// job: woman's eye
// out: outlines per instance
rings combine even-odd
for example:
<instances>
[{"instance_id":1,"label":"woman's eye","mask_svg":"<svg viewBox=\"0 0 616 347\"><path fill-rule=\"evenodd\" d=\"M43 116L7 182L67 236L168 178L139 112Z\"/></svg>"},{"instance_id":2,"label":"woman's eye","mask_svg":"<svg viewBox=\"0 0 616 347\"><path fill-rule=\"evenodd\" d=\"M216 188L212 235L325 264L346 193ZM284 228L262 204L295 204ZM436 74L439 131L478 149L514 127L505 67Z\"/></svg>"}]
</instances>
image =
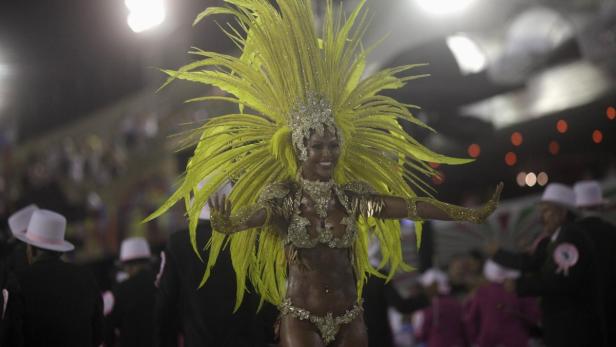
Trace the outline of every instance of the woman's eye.
<instances>
[{"instance_id":1,"label":"woman's eye","mask_svg":"<svg viewBox=\"0 0 616 347\"><path fill-rule=\"evenodd\" d=\"M311 148L317 150L319 150L323 148L323 146L319 144L317 145L312 145Z\"/></svg>"}]
</instances>

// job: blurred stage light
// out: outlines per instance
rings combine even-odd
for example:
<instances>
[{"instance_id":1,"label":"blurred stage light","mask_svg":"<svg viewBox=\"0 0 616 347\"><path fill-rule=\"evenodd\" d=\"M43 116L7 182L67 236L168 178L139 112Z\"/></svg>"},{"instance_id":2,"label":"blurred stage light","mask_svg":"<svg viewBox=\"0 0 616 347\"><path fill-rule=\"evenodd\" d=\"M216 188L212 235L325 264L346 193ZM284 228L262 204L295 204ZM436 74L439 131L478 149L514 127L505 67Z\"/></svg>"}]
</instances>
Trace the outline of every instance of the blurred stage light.
<instances>
[{"instance_id":1,"label":"blurred stage light","mask_svg":"<svg viewBox=\"0 0 616 347\"><path fill-rule=\"evenodd\" d=\"M556 128L559 133L563 133L567 132L568 128L568 124L565 120L561 119L557 121Z\"/></svg>"},{"instance_id":2,"label":"blurred stage light","mask_svg":"<svg viewBox=\"0 0 616 347\"><path fill-rule=\"evenodd\" d=\"M436 15L446 15L455 13L459 12L463 10L473 3L476 0L416 0L416 3L425 11L431 14Z\"/></svg>"},{"instance_id":3,"label":"blurred stage light","mask_svg":"<svg viewBox=\"0 0 616 347\"><path fill-rule=\"evenodd\" d=\"M612 106L609 106L606 111L606 115L609 120L613 120L616 119L616 108Z\"/></svg>"},{"instance_id":4,"label":"blurred stage light","mask_svg":"<svg viewBox=\"0 0 616 347\"><path fill-rule=\"evenodd\" d=\"M505 163L509 166L514 166L517 162L517 155L513 152L507 152L505 156Z\"/></svg>"},{"instance_id":5,"label":"blurred stage light","mask_svg":"<svg viewBox=\"0 0 616 347\"><path fill-rule=\"evenodd\" d=\"M468 147L467 151L470 157L476 158L480 155L481 149L479 145L477 144L472 144Z\"/></svg>"},{"instance_id":6,"label":"blurred stage light","mask_svg":"<svg viewBox=\"0 0 616 347\"><path fill-rule=\"evenodd\" d=\"M558 142L556 141L551 141L549 144L548 148L549 152L553 155L557 155L558 154L560 150L560 146Z\"/></svg>"},{"instance_id":7,"label":"blurred stage light","mask_svg":"<svg viewBox=\"0 0 616 347\"><path fill-rule=\"evenodd\" d=\"M533 187L537 182L537 176L532 172L531 172L526 175L525 180L526 185L530 186L528 187Z\"/></svg>"},{"instance_id":8,"label":"blurred stage light","mask_svg":"<svg viewBox=\"0 0 616 347\"><path fill-rule=\"evenodd\" d=\"M125 0L125 5L130 11L127 21L131 30L137 33L150 29L160 24L164 21L166 15L163 0Z\"/></svg>"},{"instance_id":9,"label":"blurred stage light","mask_svg":"<svg viewBox=\"0 0 616 347\"><path fill-rule=\"evenodd\" d=\"M526 183L525 181L526 177L526 172L522 172L524 171L520 172L519 172L516 177L516 182L520 187L524 187Z\"/></svg>"},{"instance_id":10,"label":"blurred stage light","mask_svg":"<svg viewBox=\"0 0 616 347\"><path fill-rule=\"evenodd\" d=\"M486 57L474 40L465 35L458 34L456 35L447 37L446 42L457 62L459 68L462 75L467 75L480 72L485 69L487 60Z\"/></svg>"},{"instance_id":11,"label":"blurred stage light","mask_svg":"<svg viewBox=\"0 0 616 347\"><path fill-rule=\"evenodd\" d=\"M540 172L537 176L537 183L541 186L545 186L548 182L549 178L546 172Z\"/></svg>"},{"instance_id":12,"label":"blurred stage light","mask_svg":"<svg viewBox=\"0 0 616 347\"><path fill-rule=\"evenodd\" d=\"M443 184L445 180L445 176L443 172L439 170L433 177L432 175L432 180L433 184L438 185L439 185Z\"/></svg>"},{"instance_id":13,"label":"blurred stage light","mask_svg":"<svg viewBox=\"0 0 616 347\"><path fill-rule=\"evenodd\" d=\"M520 146L523 142L523 137L521 133L516 131L511 136L511 143L515 146Z\"/></svg>"},{"instance_id":14,"label":"blurred stage light","mask_svg":"<svg viewBox=\"0 0 616 347\"><path fill-rule=\"evenodd\" d=\"M603 138L603 133L599 130L594 130L592 134L592 138L594 143L598 144L602 142Z\"/></svg>"}]
</instances>

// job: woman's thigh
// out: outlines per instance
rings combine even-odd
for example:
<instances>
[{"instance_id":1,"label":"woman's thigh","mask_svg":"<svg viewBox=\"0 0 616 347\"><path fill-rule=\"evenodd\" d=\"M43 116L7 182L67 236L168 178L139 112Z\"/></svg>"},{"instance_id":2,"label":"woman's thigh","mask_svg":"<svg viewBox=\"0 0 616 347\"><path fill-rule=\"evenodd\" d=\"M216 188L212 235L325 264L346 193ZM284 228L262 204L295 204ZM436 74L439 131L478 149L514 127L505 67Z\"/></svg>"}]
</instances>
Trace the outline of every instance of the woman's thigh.
<instances>
[{"instance_id":1,"label":"woman's thigh","mask_svg":"<svg viewBox=\"0 0 616 347\"><path fill-rule=\"evenodd\" d=\"M341 325L335 341L330 346L343 347L368 347L368 338L366 329L362 315L361 315L355 319L351 322L349 324Z\"/></svg>"},{"instance_id":2,"label":"woman's thigh","mask_svg":"<svg viewBox=\"0 0 616 347\"><path fill-rule=\"evenodd\" d=\"M280 327L280 347L326 347L322 340L316 327L308 321L300 320L290 315L281 316Z\"/></svg>"}]
</instances>

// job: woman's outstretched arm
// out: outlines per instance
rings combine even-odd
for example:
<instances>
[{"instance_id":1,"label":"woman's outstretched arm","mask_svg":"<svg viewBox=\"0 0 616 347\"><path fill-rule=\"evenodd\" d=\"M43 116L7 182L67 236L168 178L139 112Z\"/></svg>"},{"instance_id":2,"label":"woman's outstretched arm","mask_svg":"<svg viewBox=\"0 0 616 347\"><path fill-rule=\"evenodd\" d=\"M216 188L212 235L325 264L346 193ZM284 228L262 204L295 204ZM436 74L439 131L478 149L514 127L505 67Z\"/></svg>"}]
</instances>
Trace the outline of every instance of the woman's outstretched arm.
<instances>
[{"instance_id":1,"label":"woman's outstretched arm","mask_svg":"<svg viewBox=\"0 0 616 347\"><path fill-rule=\"evenodd\" d=\"M235 214L231 214L232 206L230 200L227 199L225 195L221 195L208 199L208 203L211 208L211 223L213 230L225 234L231 234L252 228L260 227L268 223L271 212L267 207L259 204L247 206L238 210Z\"/></svg>"},{"instance_id":2,"label":"woman's outstretched arm","mask_svg":"<svg viewBox=\"0 0 616 347\"><path fill-rule=\"evenodd\" d=\"M382 208L376 216L385 219L396 219L409 218L415 220L422 220L467 221L475 223L481 223L496 209L503 186L501 181L497 186L492 198L483 206L476 208L469 208L442 202L438 200L426 197L416 197L404 199L405 198L390 196L382 196L383 205Z\"/></svg>"}]
</instances>

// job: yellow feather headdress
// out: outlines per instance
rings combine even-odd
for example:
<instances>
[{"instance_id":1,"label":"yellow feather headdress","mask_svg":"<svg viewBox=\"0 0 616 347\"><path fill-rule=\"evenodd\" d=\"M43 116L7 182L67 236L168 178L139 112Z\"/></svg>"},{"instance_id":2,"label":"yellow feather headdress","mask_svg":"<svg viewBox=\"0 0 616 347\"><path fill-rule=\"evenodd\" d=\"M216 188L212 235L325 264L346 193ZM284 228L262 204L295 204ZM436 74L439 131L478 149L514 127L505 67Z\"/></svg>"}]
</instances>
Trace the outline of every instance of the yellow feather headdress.
<instances>
[{"instance_id":1,"label":"yellow feather headdress","mask_svg":"<svg viewBox=\"0 0 616 347\"><path fill-rule=\"evenodd\" d=\"M234 185L229 197L235 210L254 203L265 186L271 183L295 178L298 170L298 155L293 138L293 111L309 103L315 95L326 101L342 140L341 153L333 176L338 185L354 181L364 181L381 193L403 196L415 196L407 181L426 193L429 188L417 174L432 176L434 172L427 162L461 164L469 160L452 158L432 152L404 131L397 121L403 119L425 128L429 128L408 111L416 106L403 104L379 92L400 88L408 81L426 75L403 75L421 64L387 68L363 79L367 55L372 48L364 49L362 39L367 29L367 12L362 1L346 19L341 8L335 14L332 3L328 0L320 34L316 31L310 0L276 0L277 8L267 0L226 0L227 7L210 7L197 16L194 24L213 14L233 15L236 23L223 31L242 50L239 57L195 49L189 53L201 59L176 70L162 70L170 76L164 86L177 78L214 86L232 95L228 97L204 97L189 101L223 100L238 104L240 112L213 118L197 129L199 140L179 187L165 203L145 221L156 218L183 198L188 212L192 246L197 251L196 228L200 212L209 197L232 177ZM283 241L277 233L266 226L226 236L215 232L206 245L209 252L202 285L206 282L222 248L229 246L237 281L237 305L241 304L248 278L262 298L274 304L280 304L285 296L287 270ZM353 248L357 286L360 293L367 275L379 273L369 264L367 253L370 230L379 238L383 259L381 267L387 266L390 278L399 268L408 269L401 256L399 225L397 221L369 220L359 222L360 232ZM197 189L198 183L208 178L202 189Z\"/></svg>"}]
</instances>

